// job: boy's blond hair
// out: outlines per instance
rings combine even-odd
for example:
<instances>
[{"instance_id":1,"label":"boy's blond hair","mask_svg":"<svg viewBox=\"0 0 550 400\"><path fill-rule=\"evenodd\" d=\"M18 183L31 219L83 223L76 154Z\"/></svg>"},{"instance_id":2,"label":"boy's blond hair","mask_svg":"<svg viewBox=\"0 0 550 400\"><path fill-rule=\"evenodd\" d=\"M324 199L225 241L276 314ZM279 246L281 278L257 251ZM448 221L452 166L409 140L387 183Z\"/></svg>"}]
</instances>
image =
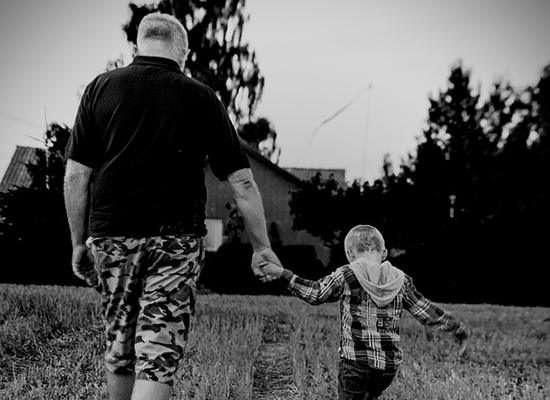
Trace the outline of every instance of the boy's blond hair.
<instances>
[{"instance_id":1,"label":"boy's blond hair","mask_svg":"<svg viewBox=\"0 0 550 400\"><path fill-rule=\"evenodd\" d=\"M345 239L344 244L346 252L362 253L368 251L377 251L382 252L385 248L385 243L382 235L375 227L368 225L357 225L348 232Z\"/></svg>"}]
</instances>

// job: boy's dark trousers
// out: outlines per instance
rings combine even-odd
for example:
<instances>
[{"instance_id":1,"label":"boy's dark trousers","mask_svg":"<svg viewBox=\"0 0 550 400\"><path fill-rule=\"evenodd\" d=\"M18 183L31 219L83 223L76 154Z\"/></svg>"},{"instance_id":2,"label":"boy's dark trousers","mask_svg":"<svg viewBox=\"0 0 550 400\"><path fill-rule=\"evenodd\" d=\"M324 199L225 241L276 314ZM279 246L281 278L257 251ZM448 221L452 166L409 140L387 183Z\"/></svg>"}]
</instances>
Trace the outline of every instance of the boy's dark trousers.
<instances>
[{"instance_id":1,"label":"boy's dark trousers","mask_svg":"<svg viewBox=\"0 0 550 400\"><path fill-rule=\"evenodd\" d=\"M368 400L375 399L392 383L397 371L387 371L374 369L368 366L366 362L362 361L357 361L341 358L339 364L338 387L339 400Z\"/></svg>"}]
</instances>

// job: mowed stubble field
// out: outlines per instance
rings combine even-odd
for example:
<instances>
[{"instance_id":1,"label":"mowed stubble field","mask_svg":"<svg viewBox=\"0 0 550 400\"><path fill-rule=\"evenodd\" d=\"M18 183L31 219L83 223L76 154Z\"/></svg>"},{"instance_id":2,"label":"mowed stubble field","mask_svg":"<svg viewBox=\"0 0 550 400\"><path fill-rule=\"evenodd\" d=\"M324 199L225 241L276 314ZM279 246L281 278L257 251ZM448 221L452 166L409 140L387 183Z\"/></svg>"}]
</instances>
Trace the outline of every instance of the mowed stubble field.
<instances>
[{"instance_id":1,"label":"mowed stubble field","mask_svg":"<svg viewBox=\"0 0 550 400\"><path fill-rule=\"evenodd\" d=\"M179 371L173 399L308 399L336 399L338 324L338 304L312 306L292 297L217 295L199 295L193 327L185 352L185 359ZM426 341L423 327L406 313L401 325L401 334L405 360L395 382L380 399L499 399L550 399L550 309L541 307L512 307L485 305L441 304L471 325L472 333L468 354L461 361L456 358L457 347L450 335L438 331L432 341ZM69 287L0 285L0 399L34 400L83 399L89 400L108 399L102 367L103 340L101 324L99 295L93 289Z\"/></svg>"}]
</instances>

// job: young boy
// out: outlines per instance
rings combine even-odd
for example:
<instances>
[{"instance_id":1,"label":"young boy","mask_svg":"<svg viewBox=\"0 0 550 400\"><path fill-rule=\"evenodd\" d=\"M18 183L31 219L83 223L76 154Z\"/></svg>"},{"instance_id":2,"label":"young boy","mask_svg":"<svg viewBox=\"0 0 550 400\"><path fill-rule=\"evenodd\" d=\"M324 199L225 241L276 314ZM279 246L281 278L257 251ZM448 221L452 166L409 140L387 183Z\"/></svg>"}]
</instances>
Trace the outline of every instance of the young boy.
<instances>
[{"instance_id":1,"label":"young boy","mask_svg":"<svg viewBox=\"0 0 550 400\"><path fill-rule=\"evenodd\" d=\"M404 308L408 311L427 328L428 336L436 329L453 333L460 345L459 358L464 353L466 340L469 336L467 327L448 312L443 310L424 297L416 290L411 278L385 260L387 253L383 237L377 229L368 225L359 225L350 230L345 239L345 249L347 258L350 263L339 268L335 272L317 281L306 280L275 264L267 262L260 264L266 282L276 278L294 295L313 305L339 300L341 321L340 326L338 393L340 400L362 400L375 399L391 384L402 361L402 351L400 346L399 323Z\"/></svg>"}]
</instances>

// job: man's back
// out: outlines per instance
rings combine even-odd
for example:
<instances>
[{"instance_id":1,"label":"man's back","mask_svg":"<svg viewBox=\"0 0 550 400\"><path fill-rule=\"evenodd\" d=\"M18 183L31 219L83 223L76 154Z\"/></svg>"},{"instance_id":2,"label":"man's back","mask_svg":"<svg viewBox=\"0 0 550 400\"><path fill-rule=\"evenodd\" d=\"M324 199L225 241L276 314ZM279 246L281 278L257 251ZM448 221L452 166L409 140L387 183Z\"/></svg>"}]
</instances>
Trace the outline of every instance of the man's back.
<instances>
[{"instance_id":1,"label":"man's back","mask_svg":"<svg viewBox=\"0 0 550 400\"><path fill-rule=\"evenodd\" d=\"M82 98L81 109L75 122L73 141L69 146L68 157L97 169L92 191L91 236L144 235L157 232L158 226L176 221L186 233L204 234L204 206L206 198L203 169L206 156L210 156L213 171L223 180L225 172L248 166L238 142L236 133L225 111L211 89L184 75L174 61L159 57L138 56L130 66L102 74L89 84Z\"/></svg>"}]
</instances>

